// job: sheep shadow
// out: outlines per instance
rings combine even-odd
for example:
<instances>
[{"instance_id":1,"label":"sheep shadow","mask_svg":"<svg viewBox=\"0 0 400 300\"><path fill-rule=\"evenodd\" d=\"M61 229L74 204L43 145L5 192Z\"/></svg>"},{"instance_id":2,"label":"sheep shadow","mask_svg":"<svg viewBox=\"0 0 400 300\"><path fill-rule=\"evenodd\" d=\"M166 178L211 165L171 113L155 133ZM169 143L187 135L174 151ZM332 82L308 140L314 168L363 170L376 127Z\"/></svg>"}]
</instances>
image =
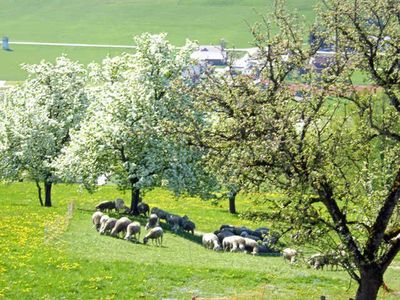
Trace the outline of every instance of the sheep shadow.
<instances>
[{"instance_id":1,"label":"sheep shadow","mask_svg":"<svg viewBox=\"0 0 400 300\"><path fill-rule=\"evenodd\" d=\"M189 233L182 230L183 229L179 229L176 231L171 230L173 229L169 229L170 231L176 235L189 241L197 244L202 245L202 236L194 234ZM167 226L169 226L168 224Z\"/></svg>"}]
</instances>

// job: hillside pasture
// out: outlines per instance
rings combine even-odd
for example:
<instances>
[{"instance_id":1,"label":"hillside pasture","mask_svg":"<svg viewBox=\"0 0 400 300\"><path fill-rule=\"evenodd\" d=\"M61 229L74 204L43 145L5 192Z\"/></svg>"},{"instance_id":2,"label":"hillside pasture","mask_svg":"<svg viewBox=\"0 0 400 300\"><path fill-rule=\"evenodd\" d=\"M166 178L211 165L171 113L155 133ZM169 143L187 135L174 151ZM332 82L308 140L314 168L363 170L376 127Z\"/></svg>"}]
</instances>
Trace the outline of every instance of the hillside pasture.
<instances>
[{"instance_id":1,"label":"hillside pasture","mask_svg":"<svg viewBox=\"0 0 400 300\"><path fill-rule=\"evenodd\" d=\"M36 189L33 183L17 183L13 184L0 184L2 230L0 234L0 298L11 299L58 299L63 298L72 299L159 299L163 298L178 299L187 299L193 296L204 299L318 299L321 294L330 299L347 299L354 294L355 284L351 285L347 274L343 271L319 271L300 266L292 266L275 256L261 256L255 257L241 253L217 253L203 248L199 243L200 238L183 233L173 233L165 226L163 246L137 244L100 235L92 228L91 217L94 205L101 200L119 197L127 199L127 195L110 186L101 187L95 194L88 194L75 185L55 185L54 190L54 208L41 208L36 198ZM207 232L217 228L223 223L238 225L259 226L266 224L240 220L239 216L227 214L227 203L222 202L216 206L196 198L177 198L161 188L146 193L144 199L149 204L180 214L188 214L196 223L198 232ZM400 264L398 259L387 272L386 279L388 286L396 291L400 291L400 283L397 275ZM244 211L250 207L252 201L242 195L238 202L238 211ZM380 294L386 299L397 299L395 292L389 294ZM137 218L143 225L145 218ZM145 234L142 228L141 240Z\"/></svg>"},{"instance_id":2,"label":"hillside pasture","mask_svg":"<svg viewBox=\"0 0 400 300\"><path fill-rule=\"evenodd\" d=\"M16 1L5 0L0 2L0 36L9 36L10 42L17 41L104 44L113 44L132 45L132 36L147 32L156 33L167 32L172 43L179 46L184 44L186 39L196 40L203 44L218 44L222 37L229 47L251 47L251 37L248 25L260 20L260 14L272 11L273 0L168 0L156 1L140 0L106 1L102 0L38 1L20 0ZM42 59L51 60L64 53L84 64L94 61L99 61L107 55L115 55L127 50L121 49L70 48L46 46L24 46L11 44L12 52L0 51L0 80L23 80L25 75L18 66L22 63L37 63ZM313 16L313 7L317 1L313 0L300 1L288 0L287 4L290 10L297 9L309 23Z\"/></svg>"}]
</instances>

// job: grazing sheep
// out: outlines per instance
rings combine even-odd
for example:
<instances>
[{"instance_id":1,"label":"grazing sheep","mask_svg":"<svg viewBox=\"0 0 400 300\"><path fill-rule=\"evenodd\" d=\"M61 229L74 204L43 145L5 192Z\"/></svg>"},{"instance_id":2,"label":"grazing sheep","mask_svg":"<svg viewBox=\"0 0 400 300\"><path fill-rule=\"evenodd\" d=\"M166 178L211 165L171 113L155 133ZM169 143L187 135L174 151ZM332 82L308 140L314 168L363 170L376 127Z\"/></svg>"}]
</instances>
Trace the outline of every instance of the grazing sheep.
<instances>
[{"instance_id":1,"label":"grazing sheep","mask_svg":"<svg viewBox=\"0 0 400 300\"><path fill-rule=\"evenodd\" d=\"M244 239L245 241L245 246L246 250L251 250L251 252L253 255L257 255L259 252L259 245L255 240L248 238L245 237Z\"/></svg>"},{"instance_id":2,"label":"grazing sheep","mask_svg":"<svg viewBox=\"0 0 400 300\"><path fill-rule=\"evenodd\" d=\"M183 229L184 230L188 232L191 232L192 235L194 235L195 223L187 219L188 220L184 220L180 223L183 225L181 225Z\"/></svg>"},{"instance_id":3,"label":"grazing sheep","mask_svg":"<svg viewBox=\"0 0 400 300\"><path fill-rule=\"evenodd\" d=\"M131 240L132 236L133 235L136 241L139 241L141 229L141 226L139 222L131 222L127 227L127 232L124 239L127 240ZM136 236L137 235L139 236Z\"/></svg>"},{"instance_id":4,"label":"grazing sheep","mask_svg":"<svg viewBox=\"0 0 400 300\"><path fill-rule=\"evenodd\" d=\"M117 219L113 218L109 218L101 227L99 233L102 234L109 234L114 227L117 221Z\"/></svg>"},{"instance_id":5,"label":"grazing sheep","mask_svg":"<svg viewBox=\"0 0 400 300\"><path fill-rule=\"evenodd\" d=\"M171 226L171 230L177 232L179 228L179 225L181 221L181 217L177 215L174 215L170 214L167 219L168 224Z\"/></svg>"},{"instance_id":6,"label":"grazing sheep","mask_svg":"<svg viewBox=\"0 0 400 300\"><path fill-rule=\"evenodd\" d=\"M221 251L222 249L217 236L213 233L206 233L208 234L204 234L202 238L202 244L208 249L212 249L215 251Z\"/></svg>"},{"instance_id":7,"label":"grazing sheep","mask_svg":"<svg viewBox=\"0 0 400 300\"><path fill-rule=\"evenodd\" d=\"M114 202L115 206L115 210L119 213L120 208L121 209L124 209L126 207L123 199L119 198L117 198Z\"/></svg>"},{"instance_id":8,"label":"grazing sheep","mask_svg":"<svg viewBox=\"0 0 400 300\"><path fill-rule=\"evenodd\" d=\"M143 240L143 243L146 244L150 238L152 241L153 244L155 239L156 241L156 245L162 246L163 233L163 229L160 227L154 227L156 228L152 228L146 235Z\"/></svg>"},{"instance_id":9,"label":"grazing sheep","mask_svg":"<svg viewBox=\"0 0 400 300\"><path fill-rule=\"evenodd\" d=\"M143 202L142 202L138 204L138 210L139 214L141 214L145 216L148 216L149 214L150 209L149 205Z\"/></svg>"},{"instance_id":10,"label":"grazing sheep","mask_svg":"<svg viewBox=\"0 0 400 300\"><path fill-rule=\"evenodd\" d=\"M151 209L151 213L154 214L156 214L159 218L160 219L168 220L167 219L167 218L169 214L169 213L156 207L154 207Z\"/></svg>"},{"instance_id":11,"label":"grazing sheep","mask_svg":"<svg viewBox=\"0 0 400 300\"><path fill-rule=\"evenodd\" d=\"M319 253L312 255L308 260L309 265L315 269L322 269L323 271L324 266L328 264L328 258L326 255Z\"/></svg>"},{"instance_id":12,"label":"grazing sheep","mask_svg":"<svg viewBox=\"0 0 400 300\"><path fill-rule=\"evenodd\" d=\"M126 217L121 217L123 218L118 219L116 223L115 224L114 228L112 230L110 235L114 237L117 237L120 232L121 232L125 233L129 224L133 222L128 218Z\"/></svg>"},{"instance_id":13,"label":"grazing sheep","mask_svg":"<svg viewBox=\"0 0 400 300\"><path fill-rule=\"evenodd\" d=\"M225 237L222 243L224 251L226 251L230 250L230 252L235 252L240 250L243 251L245 250L245 241L243 237L235 235L231 236Z\"/></svg>"},{"instance_id":14,"label":"grazing sheep","mask_svg":"<svg viewBox=\"0 0 400 300\"><path fill-rule=\"evenodd\" d=\"M96 211L92 216L93 227L95 227L98 232L99 230L99 229L101 225L100 221L103 215L103 213L99 211Z\"/></svg>"},{"instance_id":15,"label":"grazing sheep","mask_svg":"<svg viewBox=\"0 0 400 300\"><path fill-rule=\"evenodd\" d=\"M150 216L146 225L145 226L145 230L147 230L153 228L157 226L159 226L159 219L157 215L155 214L150 214Z\"/></svg>"},{"instance_id":16,"label":"grazing sheep","mask_svg":"<svg viewBox=\"0 0 400 300\"><path fill-rule=\"evenodd\" d=\"M234 232L233 234L230 230L226 229L221 230L219 233L216 234L220 242L221 244L223 240L227 237L234 236Z\"/></svg>"},{"instance_id":17,"label":"grazing sheep","mask_svg":"<svg viewBox=\"0 0 400 300\"><path fill-rule=\"evenodd\" d=\"M291 264L295 263L297 259L296 256L300 253L297 250L289 248L285 248L282 252L283 258L284 260L288 260Z\"/></svg>"},{"instance_id":18,"label":"grazing sheep","mask_svg":"<svg viewBox=\"0 0 400 300\"><path fill-rule=\"evenodd\" d=\"M102 228L107 221L110 217L107 215L103 215L100 219L100 225L99 232L100 232Z\"/></svg>"},{"instance_id":19,"label":"grazing sheep","mask_svg":"<svg viewBox=\"0 0 400 300\"><path fill-rule=\"evenodd\" d=\"M113 201L102 201L104 202L100 202L96 207L97 210L104 211L110 211L116 208L115 206L115 202Z\"/></svg>"}]
</instances>

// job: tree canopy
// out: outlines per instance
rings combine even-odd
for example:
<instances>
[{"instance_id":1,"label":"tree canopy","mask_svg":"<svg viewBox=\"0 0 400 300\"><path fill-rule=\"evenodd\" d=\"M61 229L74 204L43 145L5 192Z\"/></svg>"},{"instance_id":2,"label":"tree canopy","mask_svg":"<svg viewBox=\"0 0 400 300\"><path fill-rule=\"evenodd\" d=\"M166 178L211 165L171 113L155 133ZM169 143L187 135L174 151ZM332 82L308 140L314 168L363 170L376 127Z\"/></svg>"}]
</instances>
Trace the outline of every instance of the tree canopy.
<instances>
[{"instance_id":1,"label":"tree canopy","mask_svg":"<svg viewBox=\"0 0 400 300\"><path fill-rule=\"evenodd\" d=\"M186 112L187 120L197 120L193 116L201 113L205 121L200 128L199 122L186 131L199 146L207 149L209 157L223 174L233 174L250 189L273 189L287 196L285 201L270 201L271 209L262 215L280 222L296 233L297 240L315 244L321 248L336 250L349 274L359 283L356 299L375 299L378 289L383 283L383 274L400 249L400 212L399 208L400 188L399 100L400 74L400 7L398 1L385 0L367 1L324 1L319 10L319 17L316 24L308 29L296 15L285 12L281 2L277 2L275 13L253 28L254 43L258 47L259 77L236 74L233 70L227 77L212 73L191 91L197 100L190 113ZM357 86L351 81L356 72L362 72L373 85ZM316 37L308 47L303 46L304 31ZM320 55L325 55L324 67L320 70L312 63ZM325 44L332 45L333 51L330 55L317 52ZM274 23L279 32L275 36L271 30Z\"/></svg>"},{"instance_id":2,"label":"tree canopy","mask_svg":"<svg viewBox=\"0 0 400 300\"><path fill-rule=\"evenodd\" d=\"M28 80L6 92L3 100L0 104L0 121L2 129L0 133L0 176L4 179L21 179L26 177L36 181L39 191L39 198L42 204L40 181L44 183L46 192L45 205L51 207L51 184L59 180L55 175L55 170L52 164L60 154L62 149L70 141L70 131L79 127L80 121L85 113L88 102L84 88L86 83L86 71L80 64L76 63L65 57L58 57L54 65L44 61L36 65L24 65L23 67L28 73Z\"/></svg>"},{"instance_id":3,"label":"tree canopy","mask_svg":"<svg viewBox=\"0 0 400 300\"><path fill-rule=\"evenodd\" d=\"M179 50L171 45L164 34L158 35L144 34L135 38L136 50L134 54L126 54L117 57L105 59L101 65L94 64L88 67L92 85L87 91L91 103L86 117L82 122L81 128L71 134L71 143L65 150L57 165L64 178L82 181L89 189L94 188L97 178L103 174L113 177L121 188L130 189L132 193L131 202L132 213L137 214L137 206L141 188L163 184L178 192L199 190L201 178L206 179L207 175L202 169L200 162L202 153L165 134L162 128L162 121L168 114L168 103L181 95L170 93L171 86L176 79L183 76L185 69L190 66L189 57L194 45L189 41L186 46Z\"/></svg>"}]
</instances>

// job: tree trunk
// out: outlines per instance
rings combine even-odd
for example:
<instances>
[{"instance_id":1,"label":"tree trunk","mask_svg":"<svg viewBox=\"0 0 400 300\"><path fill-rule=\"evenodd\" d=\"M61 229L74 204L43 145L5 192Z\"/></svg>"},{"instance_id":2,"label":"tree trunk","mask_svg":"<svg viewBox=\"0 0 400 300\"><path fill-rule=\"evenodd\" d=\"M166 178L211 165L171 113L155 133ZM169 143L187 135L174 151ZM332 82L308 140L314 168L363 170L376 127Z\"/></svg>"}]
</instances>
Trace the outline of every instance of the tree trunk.
<instances>
[{"instance_id":1,"label":"tree trunk","mask_svg":"<svg viewBox=\"0 0 400 300\"><path fill-rule=\"evenodd\" d=\"M361 271L360 283L357 292L355 300L376 300L378 292L383 283L383 274L378 266L365 266Z\"/></svg>"},{"instance_id":2,"label":"tree trunk","mask_svg":"<svg viewBox=\"0 0 400 300\"><path fill-rule=\"evenodd\" d=\"M229 200L229 212L232 214L236 214L236 207L235 205L236 193L231 193L228 198Z\"/></svg>"},{"instance_id":3,"label":"tree trunk","mask_svg":"<svg viewBox=\"0 0 400 300\"><path fill-rule=\"evenodd\" d=\"M39 201L42 207L43 205L42 194L42 190L40 184L38 183L40 182L36 180L36 182L35 180L38 191L38 195Z\"/></svg>"},{"instance_id":4,"label":"tree trunk","mask_svg":"<svg viewBox=\"0 0 400 300\"><path fill-rule=\"evenodd\" d=\"M52 183L50 182L45 181L45 205L46 207L50 207L52 206L51 199L51 193Z\"/></svg>"},{"instance_id":5,"label":"tree trunk","mask_svg":"<svg viewBox=\"0 0 400 300\"><path fill-rule=\"evenodd\" d=\"M131 202L130 213L133 215L139 215L138 207L140 196L140 189L136 187L132 187L131 190Z\"/></svg>"}]
</instances>

